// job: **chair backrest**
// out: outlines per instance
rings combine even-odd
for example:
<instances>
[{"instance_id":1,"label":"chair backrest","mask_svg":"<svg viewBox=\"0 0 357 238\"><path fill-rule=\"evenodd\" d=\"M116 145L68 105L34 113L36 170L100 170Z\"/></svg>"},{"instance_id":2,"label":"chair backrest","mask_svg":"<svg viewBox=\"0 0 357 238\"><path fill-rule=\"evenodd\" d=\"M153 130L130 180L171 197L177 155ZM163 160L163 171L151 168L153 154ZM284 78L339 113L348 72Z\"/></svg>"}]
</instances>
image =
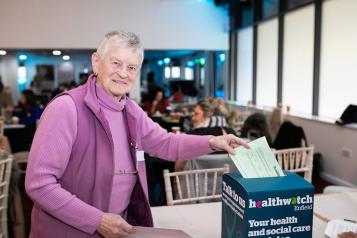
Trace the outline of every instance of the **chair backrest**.
<instances>
[{"instance_id":1,"label":"chair backrest","mask_svg":"<svg viewBox=\"0 0 357 238\"><path fill-rule=\"evenodd\" d=\"M13 160L11 155L6 152L2 150L0 152L0 222L1 220L0 227L0 237L8 238L7 221L7 210L8 204L9 186L11 175L12 164Z\"/></svg>"},{"instance_id":2,"label":"chair backrest","mask_svg":"<svg viewBox=\"0 0 357 238\"><path fill-rule=\"evenodd\" d=\"M197 159L187 161L186 165L184 170L197 170L204 169L219 168L226 164L229 166L229 171L232 172L236 172L238 171L232 159L230 159L228 153L220 153L218 154L210 154L198 157Z\"/></svg>"},{"instance_id":3,"label":"chair backrest","mask_svg":"<svg viewBox=\"0 0 357 238\"><path fill-rule=\"evenodd\" d=\"M167 201L167 205L173 205L185 203L191 203L200 201L204 201L214 199L220 199L222 196L222 194L217 192L217 185L221 186L217 182L220 176L222 179L222 175L229 172L229 166L224 163L224 167L218 168L205 169L197 170L188 170L179 172L175 172L171 173L167 170L164 170L164 177L166 197ZM173 195L173 189L171 183L171 176L173 179L174 185L176 189L176 196Z\"/></svg>"},{"instance_id":4,"label":"chair backrest","mask_svg":"<svg viewBox=\"0 0 357 238\"><path fill-rule=\"evenodd\" d=\"M285 170L298 173L303 173L305 178L308 182L312 181L313 159L314 148L312 145L308 147L293 148L291 149L273 150L273 151L279 163L283 170Z\"/></svg>"}]
</instances>

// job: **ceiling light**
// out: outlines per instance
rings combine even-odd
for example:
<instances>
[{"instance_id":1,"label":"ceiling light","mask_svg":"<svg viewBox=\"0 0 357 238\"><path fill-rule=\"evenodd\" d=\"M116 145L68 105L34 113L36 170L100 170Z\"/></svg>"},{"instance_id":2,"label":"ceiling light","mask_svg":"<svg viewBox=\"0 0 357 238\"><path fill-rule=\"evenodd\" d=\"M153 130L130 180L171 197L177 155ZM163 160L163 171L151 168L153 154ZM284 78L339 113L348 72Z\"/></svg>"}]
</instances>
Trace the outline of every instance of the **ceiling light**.
<instances>
[{"instance_id":1,"label":"ceiling light","mask_svg":"<svg viewBox=\"0 0 357 238\"><path fill-rule=\"evenodd\" d=\"M63 60L67 60L65 61L70 60L70 56L69 55L64 55L63 58L62 56Z\"/></svg>"},{"instance_id":2,"label":"ceiling light","mask_svg":"<svg viewBox=\"0 0 357 238\"><path fill-rule=\"evenodd\" d=\"M164 58L163 60L165 64L169 64L171 61L171 59L169 58Z\"/></svg>"},{"instance_id":3,"label":"ceiling light","mask_svg":"<svg viewBox=\"0 0 357 238\"><path fill-rule=\"evenodd\" d=\"M53 49L52 54L57 56L60 55L61 55L61 51L59 50L54 50Z\"/></svg>"},{"instance_id":4,"label":"ceiling light","mask_svg":"<svg viewBox=\"0 0 357 238\"><path fill-rule=\"evenodd\" d=\"M0 55L2 55L2 56L7 54L8 53L4 50L0 50Z\"/></svg>"},{"instance_id":5,"label":"ceiling light","mask_svg":"<svg viewBox=\"0 0 357 238\"><path fill-rule=\"evenodd\" d=\"M21 55L19 55L19 59L22 60L26 60L27 58L27 56L23 54Z\"/></svg>"}]
</instances>

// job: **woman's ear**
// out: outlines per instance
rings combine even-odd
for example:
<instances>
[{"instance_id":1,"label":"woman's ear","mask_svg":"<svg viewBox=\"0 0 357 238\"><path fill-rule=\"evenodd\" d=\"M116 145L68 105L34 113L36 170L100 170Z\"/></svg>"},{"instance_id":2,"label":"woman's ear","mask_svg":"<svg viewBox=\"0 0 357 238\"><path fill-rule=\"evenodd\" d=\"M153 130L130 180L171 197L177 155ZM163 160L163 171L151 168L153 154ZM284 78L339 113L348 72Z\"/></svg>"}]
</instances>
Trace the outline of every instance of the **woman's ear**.
<instances>
[{"instance_id":1,"label":"woman's ear","mask_svg":"<svg viewBox=\"0 0 357 238\"><path fill-rule=\"evenodd\" d=\"M100 57L98 53L96 52L95 51L92 55L91 60L92 64L92 68L95 75L97 75L100 61Z\"/></svg>"}]
</instances>

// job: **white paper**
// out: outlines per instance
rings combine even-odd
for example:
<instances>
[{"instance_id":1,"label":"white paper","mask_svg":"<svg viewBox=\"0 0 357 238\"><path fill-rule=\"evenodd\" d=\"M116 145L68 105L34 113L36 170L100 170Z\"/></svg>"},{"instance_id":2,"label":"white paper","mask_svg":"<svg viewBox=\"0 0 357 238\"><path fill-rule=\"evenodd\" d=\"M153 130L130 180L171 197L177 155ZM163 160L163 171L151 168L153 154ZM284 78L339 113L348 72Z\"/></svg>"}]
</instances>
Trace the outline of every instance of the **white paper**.
<instances>
[{"instance_id":1,"label":"white paper","mask_svg":"<svg viewBox=\"0 0 357 238\"><path fill-rule=\"evenodd\" d=\"M331 238L338 238L338 234L340 234L344 232L350 232L348 231L357 232L357 224L352 222L339 220L333 220L329 222L328 223L325 230L325 235L326 235Z\"/></svg>"}]
</instances>

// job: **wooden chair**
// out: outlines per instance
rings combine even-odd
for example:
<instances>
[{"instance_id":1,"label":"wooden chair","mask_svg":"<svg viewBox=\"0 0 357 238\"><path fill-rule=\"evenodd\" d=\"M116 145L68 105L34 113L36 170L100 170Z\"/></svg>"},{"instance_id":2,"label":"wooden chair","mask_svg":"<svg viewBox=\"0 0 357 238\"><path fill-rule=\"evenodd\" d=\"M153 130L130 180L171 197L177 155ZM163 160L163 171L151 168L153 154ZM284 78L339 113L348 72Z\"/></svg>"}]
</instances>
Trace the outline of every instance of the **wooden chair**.
<instances>
[{"instance_id":1,"label":"wooden chair","mask_svg":"<svg viewBox=\"0 0 357 238\"><path fill-rule=\"evenodd\" d=\"M200 201L205 201L215 199L219 199L222 197L222 193L217 193L217 185L221 186L217 182L219 177L221 178L223 174L229 172L229 166L225 163L223 168L218 168L207 169L197 170L190 170L179 172L175 172L171 173L167 170L164 170L164 176L165 188L167 203L168 206L179 204L188 203L192 203ZM174 179L175 187L177 191L177 199L174 199L172 186L171 183L171 177L175 178ZM181 182L185 183L181 187Z\"/></svg>"},{"instance_id":2,"label":"wooden chair","mask_svg":"<svg viewBox=\"0 0 357 238\"><path fill-rule=\"evenodd\" d=\"M185 170L198 170L216 168L222 167L226 163L229 167L229 172L238 172L238 171L233 161L229 156L228 153L220 153L218 154L210 154L198 157L196 159L187 161L186 165L184 169Z\"/></svg>"},{"instance_id":3,"label":"wooden chair","mask_svg":"<svg viewBox=\"0 0 357 238\"><path fill-rule=\"evenodd\" d=\"M12 164L13 160L11 155L6 152L2 150L0 152L0 222L1 220L0 229L0 237L7 238L8 238L7 217L8 204L9 186L11 175Z\"/></svg>"},{"instance_id":4,"label":"wooden chair","mask_svg":"<svg viewBox=\"0 0 357 238\"><path fill-rule=\"evenodd\" d=\"M308 147L304 147L288 149L276 150L272 150L275 155L279 163L283 170L285 170L298 173L303 173L306 180L311 183L312 179L313 161L313 159L314 147L312 146Z\"/></svg>"}]
</instances>

